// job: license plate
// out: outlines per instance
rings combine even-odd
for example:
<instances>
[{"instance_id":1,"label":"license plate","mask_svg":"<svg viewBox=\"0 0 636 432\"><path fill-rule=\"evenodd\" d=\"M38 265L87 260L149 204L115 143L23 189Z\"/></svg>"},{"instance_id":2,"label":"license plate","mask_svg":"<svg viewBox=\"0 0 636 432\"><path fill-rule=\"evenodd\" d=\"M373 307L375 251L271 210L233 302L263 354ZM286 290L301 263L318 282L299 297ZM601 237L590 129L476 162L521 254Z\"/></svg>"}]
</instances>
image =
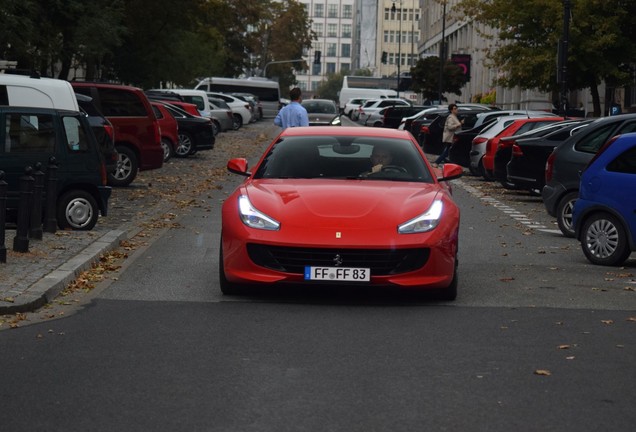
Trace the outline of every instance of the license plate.
<instances>
[{"instance_id":1,"label":"license plate","mask_svg":"<svg viewBox=\"0 0 636 432\"><path fill-rule=\"evenodd\" d=\"M343 281L366 282L370 281L370 268L355 268L333 267L321 267L305 266L304 279L307 280L332 281Z\"/></svg>"}]
</instances>

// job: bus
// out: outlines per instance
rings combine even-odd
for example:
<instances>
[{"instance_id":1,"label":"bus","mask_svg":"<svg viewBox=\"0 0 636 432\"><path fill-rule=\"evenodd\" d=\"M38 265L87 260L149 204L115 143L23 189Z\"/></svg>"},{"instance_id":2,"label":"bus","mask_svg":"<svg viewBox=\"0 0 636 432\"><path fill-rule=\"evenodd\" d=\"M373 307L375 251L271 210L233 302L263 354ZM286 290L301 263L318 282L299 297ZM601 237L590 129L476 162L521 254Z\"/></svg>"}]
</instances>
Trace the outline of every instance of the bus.
<instances>
[{"instance_id":1,"label":"bus","mask_svg":"<svg viewBox=\"0 0 636 432\"><path fill-rule=\"evenodd\" d=\"M263 111L263 117L274 118L278 112L280 100L280 94L279 83L265 78L253 77L243 79L216 77L209 77L201 80L194 88L198 90L203 90L207 92L230 93L249 93L257 96L262 105Z\"/></svg>"}]
</instances>

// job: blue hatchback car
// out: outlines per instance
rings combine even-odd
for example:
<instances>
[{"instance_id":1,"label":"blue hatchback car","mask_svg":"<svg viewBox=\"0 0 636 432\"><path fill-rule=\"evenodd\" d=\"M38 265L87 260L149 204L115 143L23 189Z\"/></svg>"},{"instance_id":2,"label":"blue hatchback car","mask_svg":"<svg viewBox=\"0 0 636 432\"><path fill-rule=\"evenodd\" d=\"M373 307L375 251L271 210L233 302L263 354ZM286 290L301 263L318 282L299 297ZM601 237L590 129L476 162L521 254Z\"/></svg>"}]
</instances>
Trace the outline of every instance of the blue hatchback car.
<instances>
[{"instance_id":1,"label":"blue hatchback car","mask_svg":"<svg viewBox=\"0 0 636 432\"><path fill-rule=\"evenodd\" d=\"M574 205L573 214L573 223L577 239L581 242L582 249L588 260L594 264L612 266L620 265L628 259L632 251L636 251L636 133L627 133L613 138L604 145L590 162L581 177L579 196Z\"/></svg>"}]
</instances>

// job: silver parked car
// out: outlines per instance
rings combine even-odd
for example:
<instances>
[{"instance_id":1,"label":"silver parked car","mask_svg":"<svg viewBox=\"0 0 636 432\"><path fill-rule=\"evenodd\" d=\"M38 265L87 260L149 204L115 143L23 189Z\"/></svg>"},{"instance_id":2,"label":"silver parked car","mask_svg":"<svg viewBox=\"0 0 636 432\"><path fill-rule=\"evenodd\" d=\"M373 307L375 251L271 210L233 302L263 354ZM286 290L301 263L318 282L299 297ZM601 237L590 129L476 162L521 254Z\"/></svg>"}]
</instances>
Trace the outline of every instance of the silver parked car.
<instances>
[{"instance_id":1,"label":"silver parked car","mask_svg":"<svg viewBox=\"0 0 636 432\"><path fill-rule=\"evenodd\" d=\"M302 105L307 110L309 119L309 126L332 126L341 124L339 110L335 102L327 99L311 99L307 100L303 100Z\"/></svg>"},{"instance_id":2,"label":"silver parked car","mask_svg":"<svg viewBox=\"0 0 636 432\"><path fill-rule=\"evenodd\" d=\"M231 109L226 102L220 99L213 98L207 97L212 107L210 115L216 119L220 125L221 131L225 131L234 129L234 124L233 113Z\"/></svg>"}]
</instances>

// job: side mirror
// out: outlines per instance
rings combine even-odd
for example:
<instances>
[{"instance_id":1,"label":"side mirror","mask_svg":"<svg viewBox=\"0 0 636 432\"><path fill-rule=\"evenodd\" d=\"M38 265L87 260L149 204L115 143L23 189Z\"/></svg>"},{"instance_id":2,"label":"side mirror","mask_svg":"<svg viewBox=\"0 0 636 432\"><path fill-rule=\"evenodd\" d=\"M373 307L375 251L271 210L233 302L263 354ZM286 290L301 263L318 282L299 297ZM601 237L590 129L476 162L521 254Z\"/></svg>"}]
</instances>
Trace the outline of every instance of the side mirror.
<instances>
[{"instance_id":1,"label":"side mirror","mask_svg":"<svg viewBox=\"0 0 636 432\"><path fill-rule=\"evenodd\" d=\"M235 158L228 161L227 166L228 171L232 172L232 173L248 177L252 174L248 170L248 164L247 159L243 158Z\"/></svg>"},{"instance_id":2,"label":"side mirror","mask_svg":"<svg viewBox=\"0 0 636 432\"><path fill-rule=\"evenodd\" d=\"M456 179L463 175L463 170L462 166L456 164L448 163L443 165L442 170L442 177L438 177L437 181L446 181Z\"/></svg>"}]
</instances>

